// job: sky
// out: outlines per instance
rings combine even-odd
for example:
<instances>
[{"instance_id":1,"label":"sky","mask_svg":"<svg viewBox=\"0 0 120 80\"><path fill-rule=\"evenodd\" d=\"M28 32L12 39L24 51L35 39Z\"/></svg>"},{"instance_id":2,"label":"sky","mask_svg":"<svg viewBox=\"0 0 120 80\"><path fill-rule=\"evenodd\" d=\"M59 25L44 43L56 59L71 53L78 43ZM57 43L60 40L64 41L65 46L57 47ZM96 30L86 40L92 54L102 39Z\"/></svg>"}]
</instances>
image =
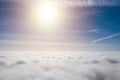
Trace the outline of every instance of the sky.
<instances>
[{"instance_id":1,"label":"sky","mask_svg":"<svg viewBox=\"0 0 120 80\"><path fill-rule=\"evenodd\" d=\"M118 0L58 0L57 5L60 9L59 11L62 15L59 20L59 24L55 25L52 25L55 30L51 31L44 30L40 28L36 28L42 26L41 24L38 26L31 24L35 22L29 22L29 17L33 16L27 16L29 15L33 12L32 9L36 4L37 2L41 2L43 0L33 0L35 1L29 0L0 0L0 50L22 50L20 49L27 50L28 47L31 51L33 47L37 49L38 50L46 50L46 48L49 48L53 50L56 50L56 46L61 49L68 48L67 50L112 50L119 51L120 49L120 14L120 1ZM49 1L53 1L51 0L46 0ZM53 0L54 3L55 0Z\"/></svg>"}]
</instances>

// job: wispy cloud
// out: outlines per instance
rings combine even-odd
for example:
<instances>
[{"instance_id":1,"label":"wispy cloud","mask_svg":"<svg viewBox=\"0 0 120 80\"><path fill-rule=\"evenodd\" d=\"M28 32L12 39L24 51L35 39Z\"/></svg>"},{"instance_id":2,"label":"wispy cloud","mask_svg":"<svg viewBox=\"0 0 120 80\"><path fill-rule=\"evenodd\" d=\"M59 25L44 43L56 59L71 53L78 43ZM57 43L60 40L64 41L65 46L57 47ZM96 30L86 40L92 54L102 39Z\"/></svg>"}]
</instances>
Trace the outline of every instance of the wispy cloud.
<instances>
[{"instance_id":1,"label":"wispy cloud","mask_svg":"<svg viewBox=\"0 0 120 80\"><path fill-rule=\"evenodd\" d=\"M112 6L112 5L120 5L120 1L119 0L51 0L51 1L58 1L58 3L55 3L59 5L68 6L70 7L70 6L74 6L74 7L77 6L78 7L78 6L106 6L107 5L107 6ZM3 2L3 1L14 1L15 2L21 3L26 5L31 5L34 4L34 2L39 2L39 1L42 1L42 0L35 0L33 1L33 0L0 0L0 2ZM43 0L44 1L44 0Z\"/></svg>"},{"instance_id":2,"label":"wispy cloud","mask_svg":"<svg viewBox=\"0 0 120 80\"><path fill-rule=\"evenodd\" d=\"M74 7L72 6L76 7L77 5L77 7L82 6L80 7L89 6L108 6L119 5L120 1L118 0L61 0L63 5L67 7L70 6Z\"/></svg>"},{"instance_id":3,"label":"wispy cloud","mask_svg":"<svg viewBox=\"0 0 120 80\"><path fill-rule=\"evenodd\" d=\"M117 34L114 34L104 37L98 39L93 41L92 43L96 43L107 39L113 38L119 36L120 36L120 33L115 33Z\"/></svg>"},{"instance_id":4,"label":"wispy cloud","mask_svg":"<svg viewBox=\"0 0 120 80\"><path fill-rule=\"evenodd\" d=\"M98 29L92 29L87 31L87 32L92 33L101 31Z\"/></svg>"}]
</instances>

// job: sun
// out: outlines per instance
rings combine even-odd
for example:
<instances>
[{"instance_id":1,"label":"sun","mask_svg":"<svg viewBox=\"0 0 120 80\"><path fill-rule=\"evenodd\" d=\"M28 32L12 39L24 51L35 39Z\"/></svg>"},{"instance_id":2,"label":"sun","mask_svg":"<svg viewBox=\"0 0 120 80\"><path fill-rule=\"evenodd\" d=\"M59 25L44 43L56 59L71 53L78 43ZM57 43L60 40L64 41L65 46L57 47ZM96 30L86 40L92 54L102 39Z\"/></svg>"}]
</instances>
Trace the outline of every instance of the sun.
<instances>
[{"instance_id":1,"label":"sun","mask_svg":"<svg viewBox=\"0 0 120 80\"><path fill-rule=\"evenodd\" d=\"M34 21L35 21L40 23L44 25L49 24L49 25L55 23L57 20L59 16L59 12L57 8L52 2L44 1L45 2L40 2L42 3L34 7L33 11L34 15L33 13L34 17L33 15Z\"/></svg>"},{"instance_id":2,"label":"sun","mask_svg":"<svg viewBox=\"0 0 120 80\"><path fill-rule=\"evenodd\" d=\"M38 11L38 16L42 19L40 20L44 23L48 23L51 22L55 20L57 16L57 11L55 7L51 5L47 4L42 4L44 5L41 5L39 10Z\"/></svg>"},{"instance_id":3,"label":"sun","mask_svg":"<svg viewBox=\"0 0 120 80\"><path fill-rule=\"evenodd\" d=\"M28 21L30 21L29 23L33 25L30 27L30 30L39 31L39 32L44 31L46 32L51 31L56 31L61 29L63 28L59 27L63 21L64 20L63 15L64 17L64 12L62 8L54 3L58 3L52 0L51 1L47 0L42 0L37 3L33 3L35 4L31 6L29 10Z\"/></svg>"}]
</instances>

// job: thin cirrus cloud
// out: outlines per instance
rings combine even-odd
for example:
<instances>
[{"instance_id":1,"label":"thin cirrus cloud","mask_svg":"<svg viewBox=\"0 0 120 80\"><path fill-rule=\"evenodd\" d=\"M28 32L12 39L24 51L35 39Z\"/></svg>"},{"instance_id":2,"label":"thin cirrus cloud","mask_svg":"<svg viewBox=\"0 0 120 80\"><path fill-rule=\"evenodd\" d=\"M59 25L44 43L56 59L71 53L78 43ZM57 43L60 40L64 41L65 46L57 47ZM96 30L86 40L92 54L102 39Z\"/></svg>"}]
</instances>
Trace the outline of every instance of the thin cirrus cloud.
<instances>
[{"instance_id":1,"label":"thin cirrus cloud","mask_svg":"<svg viewBox=\"0 0 120 80\"><path fill-rule=\"evenodd\" d=\"M120 1L118 0L51 0L53 1L57 1L59 2L55 4L66 6L70 6L68 7L73 6L75 7L76 5L77 7L80 6L107 6L120 5ZM0 0L0 2L13 1L14 2L21 3L26 5L33 4L35 2L40 1L38 0L33 0L35 1L31 0ZM43 0L43 1L44 1L45 0Z\"/></svg>"},{"instance_id":2,"label":"thin cirrus cloud","mask_svg":"<svg viewBox=\"0 0 120 80\"><path fill-rule=\"evenodd\" d=\"M120 33L115 33L117 34L114 34L104 37L94 40L92 43L97 43L104 40L113 38L119 36L120 36Z\"/></svg>"},{"instance_id":3,"label":"thin cirrus cloud","mask_svg":"<svg viewBox=\"0 0 120 80\"><path fill-rule=\"evenodd\" d=\"M119 5L120 3L120 1L118 0L62 0L63 4L67 6L67 5L70 6L70 5L73 6L105 6L108 5L106 6Z\"/></svg>"},{"instance_id":4,"label":"thin cirrus cloud","mask_svg":"<svg viewBox=\"0 0 120 80\"><path fill-rule=\"evenodd\" d=\"M101 31L98 29L90 29L92 30L89 30L86 32L93 33Z\"/></svg>"}]
</instances>

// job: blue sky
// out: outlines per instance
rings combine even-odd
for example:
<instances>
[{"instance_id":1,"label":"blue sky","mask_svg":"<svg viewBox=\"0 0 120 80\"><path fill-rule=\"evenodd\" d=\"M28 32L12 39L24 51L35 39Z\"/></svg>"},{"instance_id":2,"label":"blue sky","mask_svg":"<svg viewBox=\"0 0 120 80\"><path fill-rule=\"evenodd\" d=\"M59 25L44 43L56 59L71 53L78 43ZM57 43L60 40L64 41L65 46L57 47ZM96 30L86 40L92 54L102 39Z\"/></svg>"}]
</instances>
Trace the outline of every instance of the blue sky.
<instances>
[{"instance_id":1,"label":"blue sky","mask_svg":"<svg viewBox=\"0 0 120 80\"><path fill-rule=\"evenodd\" d=\"M58 43L65 42L63 43L69 42L74 44L75 43L93 45L93 44L98 46L99 44L102 45L117 45L115 48L119 48L118 46L120 44L120 7L119 5L120 1L118 0L112 0L110 3L109 0L103 0L104 4L103 6L100 1L101 0L97 0L99 2L97 3L95 2L96 0L92 0L92 1L96 3L91 6L88 3L88 6L80 6L64 7L65 11L70 15L65 15L66 19L66 21L61 25L59 26L64 27L66 28L58 33L61 35L58 35L57 40L56 42L60 42ZM31 35L31 32L26 29L26 27L21 27L26 25L22 24L24 23L19 23L19 19L20 20L25 18L20 18L25 16L24 11L25 13L28 6L28 5L31 6L33 5L29 3L31 1L24 0L18 1L20 0L0 0L0 47L5 47L5 45L8 49L10 45L8 44L12 44L11 41L15 42L14 45L17 45L20 40L24 40L24 42L28 40L37 40L38 42L42 42L41 37ZM43 41L52 41L52 39L48 39L48 36L47 35ZM57 34L56 32L52 32L55 34ZM34 33L38 34L39 33L33 32ZM53 36L49 37L49 38L53 38L51 37ZM87 1L90 2L90 0ZM95 5L97 4L97 6ZM114 4L111 4L112 3ZM64 35L66 36L63 36ZM65 38L66 37L68 38Z\"/></svg>"}]
</instances>

